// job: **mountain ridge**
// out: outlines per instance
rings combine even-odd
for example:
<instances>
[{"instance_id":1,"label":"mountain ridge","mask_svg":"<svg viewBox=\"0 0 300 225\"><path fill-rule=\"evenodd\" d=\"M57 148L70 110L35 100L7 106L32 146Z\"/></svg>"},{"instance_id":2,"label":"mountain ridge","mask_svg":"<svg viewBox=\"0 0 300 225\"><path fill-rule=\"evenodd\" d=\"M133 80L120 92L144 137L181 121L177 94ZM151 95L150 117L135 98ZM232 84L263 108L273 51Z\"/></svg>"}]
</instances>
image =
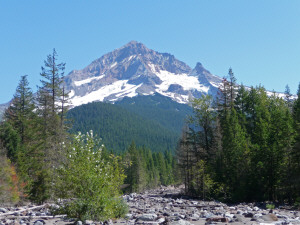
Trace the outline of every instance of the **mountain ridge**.
<instances>
[{"instance_id":1,"label":"mountain ridge","mask_svg":"<svg viewBox=\"0 0 300 225\"><path fill-rule=\"evenodd\" d=\"M175 56L168 53L160 53L148 48L140 42L132 41L125 45L100 57L81 70L73 70L65 78L67 90L70 91L71 102L72 106L76 106L90 102L96 101L115 102L125 97L134 97L138 95L152 95L156 93L166 96L180 103L188 103L190 98L198 97L204 94L209 94L216 95L218 86L222 79L217 76L213 75L203 67L201 63L197 63L196 67L193 69L183 62L175 58Z\"/></svg>"}]
</instances>

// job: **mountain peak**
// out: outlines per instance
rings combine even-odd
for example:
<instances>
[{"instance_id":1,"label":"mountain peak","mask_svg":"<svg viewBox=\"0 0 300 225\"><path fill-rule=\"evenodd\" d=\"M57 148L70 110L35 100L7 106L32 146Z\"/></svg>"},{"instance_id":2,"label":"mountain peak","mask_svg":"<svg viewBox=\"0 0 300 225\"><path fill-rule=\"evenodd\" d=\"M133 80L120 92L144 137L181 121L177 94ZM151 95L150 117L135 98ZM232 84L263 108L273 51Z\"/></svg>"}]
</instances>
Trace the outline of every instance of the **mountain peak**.
<instances>
[{"instance_id":1,"label":"mountain peak","mask_svg":"<svg viewBox=\"0 0 300 225\"><path fill-rule=\"evenodd\" d=\"M192 73L194 74L192 75L197 75L201 74L201 76L205 75L209 75L210 77L211 73L207 70L206 70L200 62L197 62L197 63Z\"/></svg>"},{"instance_id":2,"label":"mountain peak","mask_svg":"<svg viewBox=\"0 0 300 225\"><path fill-rule=\"evenodd\" d=\"M72 105L75 106L94 101L109 101L114 102L126 97L133 97L139 95L152 95L156 93L172 98L175 102L186 103L191 95L195 97L199 96L203 93L207 94L210 89L215 89L206 78L212 75L203 67L199 62L193 71L189 66L183 62L178 60L172 55L168 53L160 53L148 48L143 44L134 40L119 48L106 54L92 62L92 63L82 70L72 71L65 79L67 88L70 93Z\"/></svg>"},{"instance_id":3,"label":"mountain peak","mask_svg":"<svg viewBox=\"0 0 300 225\"><path fill-rule=\"evenodd\" d=\"M120 48L123 49L138 49L145 50L149 51L150 49L147 48L143 43L135 41L136 40L133 40L127 43L127 44Z\"/></svg>"},{"instance_id":4,"label":"mountain peak","mask_svg":"<svg viewBox=\"0 0 300 225\"><path fill-rule=\"evenodd\" d=\"M198 61L195 68L203 68L203 65L199 62Z\"/></svg>"},{"instance_id":5,"label":"mountain peak","mask_svg":"<svg viewBox=\"0 0 300 225\"><path fill-rule=\"evenodd\" d=\"M129 42L124 46L136 46L138 44L143 44L134 40L133 40Z\"/></svg>"}]
</instances>

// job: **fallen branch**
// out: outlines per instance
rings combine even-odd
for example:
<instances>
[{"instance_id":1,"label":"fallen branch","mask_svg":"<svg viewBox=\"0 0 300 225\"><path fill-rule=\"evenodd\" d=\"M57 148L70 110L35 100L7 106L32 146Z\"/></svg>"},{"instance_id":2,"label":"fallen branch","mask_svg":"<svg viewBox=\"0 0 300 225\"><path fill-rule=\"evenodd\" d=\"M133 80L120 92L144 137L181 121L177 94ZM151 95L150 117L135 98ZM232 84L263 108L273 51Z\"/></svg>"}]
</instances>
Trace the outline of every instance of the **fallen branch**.
<instances>
[{"instance_id":1,"label":"fallen branch","mask_svg":"<svg viewBox=\"0 0 300 225\"><path fill-rule=\"evenodd\" d=\"M46 219L61 218L66 217L66 215L56 215L54 216L8 216L5 218L12 219L27 219L25 218L32 219Z\"/></svg>"},{"instance_id":2,"label":"fallen branch","mask_svg":"<svg viewBox=\"0 0 300 225\"><path fill-rule=\"evenodd\" d=\"M26 211L33 210L41 208L48 206L48 204L44 204L44 205L37 206L29 208L24 209L11 212L0 214L0 217L11 215L15 214L16 213L20 213Z\"/></svg>"}]
</instances>

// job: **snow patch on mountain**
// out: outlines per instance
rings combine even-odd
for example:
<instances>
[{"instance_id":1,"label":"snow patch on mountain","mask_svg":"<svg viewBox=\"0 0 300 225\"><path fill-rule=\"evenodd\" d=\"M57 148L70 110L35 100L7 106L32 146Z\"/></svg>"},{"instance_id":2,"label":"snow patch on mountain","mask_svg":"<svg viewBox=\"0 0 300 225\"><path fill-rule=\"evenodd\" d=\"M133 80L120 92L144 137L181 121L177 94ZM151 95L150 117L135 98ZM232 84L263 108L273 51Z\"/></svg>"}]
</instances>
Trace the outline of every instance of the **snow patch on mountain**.
<instances>
[{"instance_id":1,"label":"snow patch on mountain","mask_svg":"<svg viewBox=\"0 0 300 225\"><path fill-rule=\"evenodd\" d=\"M211 85L217 88L219 88L220 84L221 83L210 82Z\"/></svg>"},{"instance_id":2,"label":"snow patch on mountain","mask_svg":"<svg viewBox=\"0 0 300 225\"><path fill-rule=\"evenodd\" d=\"M101 78L105 77L105 75L102 75L100 76L89 78L82 80L78 81L74 81L74 84L77 86L81 86L81 85L89 83L93 81L103 79Z\"/></svg>"},{"instance_id":3,"label":"snow patch on mountain","mask_svg":"<svg viewBox=\"0 0 300 225\"><path fill-rule=\"evenodd\" d=\"M159 77L162 82L161 84L155 86L159 89L163 91L167 91L171 84L177 84L183 87L184 91L185 90L195 89L200 91L201 90L199 81L197 78L197 77L188 76L188 74L175 74L165 70L160 70L159 72L155 72L155 74Z\"/></svg>"},{"instance_id":4,"label":"snow patch on mountain","mask_svg":"<svg viewBox=\"0 0 300 225\"><path fill-rule=\"evenodd\" d=\"M110 68L112 68L116 66L117 64L117 62L113 63L111 66L110 64Z\"/></svg>"},{"instance_id":5,"label":"snow patch on mountain","mask_svg":"<svg viewBox=\"0 0 300 225\"><path fill-rule=\"evenodd\" d=\"M68 93L68 97L71 98L75 95L75 94L74 90L72 90Z\"/></svg>"},{"instance_id":6,"label":"snow patch on mountain","mask_svg":"<svg viewBox=\"0 0 300 225\"><path fill-rule=\"evenodd\" d=\"M93 91L83 96L75 96L71 99L72 103L73 106L77 106L91 102L96 101L104 101L105 99L106 98L110 96L114 96L118 98L127 96L129 97L133 97L138 95L139 94L135 91L143 84L137 85L128 84L128 80L120 80L108 85L104 86L99 89L95 91Z\"/></svg>"},{"instance_id":7,"label":"snow patch on mountain","mask_svg":"<svg viewBox=\"0 0 300 225\"><path fill-rule=\"evenodd\" d=\"M184 104L188 103L191 98L191 96L187 95L180 95L176 93L170 92L165 92L158 89L157 88L156 92L162 95L170 98L179 103Z\"/></svg>"}]
</instances>

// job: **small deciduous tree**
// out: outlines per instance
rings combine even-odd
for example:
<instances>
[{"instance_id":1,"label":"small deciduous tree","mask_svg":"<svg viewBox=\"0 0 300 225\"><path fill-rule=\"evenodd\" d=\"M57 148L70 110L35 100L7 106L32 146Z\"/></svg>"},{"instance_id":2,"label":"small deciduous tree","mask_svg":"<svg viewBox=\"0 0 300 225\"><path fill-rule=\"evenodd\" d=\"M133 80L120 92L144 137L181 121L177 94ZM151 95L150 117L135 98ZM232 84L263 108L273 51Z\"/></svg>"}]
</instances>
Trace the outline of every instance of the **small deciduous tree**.
<instances>
[{"instance_id":1,"label":"small deciduous tree","mask_svg":"<svg viewBox=\"0 0 300 225\"><path fill-rule=\"evenodd\" d=\"M95 220L104 220L110 218L114 218L122 216L126 213L126 208L120 196L120 187L123 183L125 176L119 164L119 158L112 155L108 161L103 155L103 146L98 143L92 132L85 135L79 134L75 136L71 145L66 148L66 154L67 162L62 165L58 170L59 177L56 183L56 197L70 200L59 204L61 205L60 212L66 213L69 217L84 220L90 219Z\"/></svg>"}]
</instances>

